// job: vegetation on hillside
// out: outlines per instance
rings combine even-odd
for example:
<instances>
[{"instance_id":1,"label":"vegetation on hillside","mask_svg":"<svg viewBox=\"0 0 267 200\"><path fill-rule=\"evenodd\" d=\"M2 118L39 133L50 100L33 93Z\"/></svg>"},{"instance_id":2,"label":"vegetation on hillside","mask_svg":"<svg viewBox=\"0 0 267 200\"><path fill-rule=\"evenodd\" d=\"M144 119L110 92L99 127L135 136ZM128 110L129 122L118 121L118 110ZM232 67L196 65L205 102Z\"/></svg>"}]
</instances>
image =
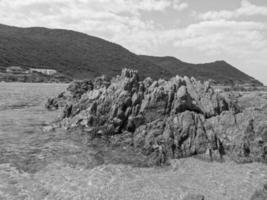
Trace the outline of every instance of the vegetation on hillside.
<instances>
[{"instance_id":1,"label":"vegetation on hillside","mask_svg":"<svg viewBox=\"0 0 267 200\"><path fill-rule=\"evenodd\" d=\"M252 83L260 86L261 83L240 71L223 61L204 64L193 64L185 63L173 57L161 57L139 56L131 52L120 45L106 41L102 39L85 34L69 30L51 29L37 27L33 28L22 28L0 25L0 64L1 68L15 65L42 68L46 68L55 69L59 72L76 79L89 79L104 74L111 77L117 74L125 67L137 69L140 73L142 78L146 77L157 78L168 78L174 76L175 74L193 76L202 80L212 79L221 84L230 84L234 81L241 83Z\"/></svg>"},{"instance_id":2,"label":"vegetation on hillside","mask_svg":"<svg viewBox=\"0 0 267 200\"><path fill-rule=\"evenodd\" d=\"M181 75L186 75L190 77L194 77L201 80L206 80L211 79L215 81L220 84L234 85L235 84L244 84L248 83L257 86L262 85L262 83L246 74L224 61L216 61L211 63L197 64L193 64L184 62L176 58L172 57L162 57L144 56L140 56L144 59L146 59L164 68L170 72Z\"/></svg>"}]
</instances>

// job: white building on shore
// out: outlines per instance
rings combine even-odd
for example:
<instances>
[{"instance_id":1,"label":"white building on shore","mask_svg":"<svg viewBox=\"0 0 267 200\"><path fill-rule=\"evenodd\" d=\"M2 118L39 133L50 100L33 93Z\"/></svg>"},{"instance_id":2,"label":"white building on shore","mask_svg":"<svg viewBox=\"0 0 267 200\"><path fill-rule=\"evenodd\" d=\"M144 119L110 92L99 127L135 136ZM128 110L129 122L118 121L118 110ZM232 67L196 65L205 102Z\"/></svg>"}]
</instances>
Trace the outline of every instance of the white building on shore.
<instances>
[{"instance_id":1,"label":"white building on shore","mask_svg":"<svg viewBox=\"0 0 267 200\"><path fill-rule=\"evenodd\" d=\"M6 72L9 73L25 73L25 70L20 66L10 66L6 68Z\"/></svg>"},{"instance_id":2,"label":"white building on shore","mask_svg":"<svg viewBox=\"0 0 267 200\"><path fill-rule=\"evenodd\" d=\"M57 71L53 69L48 69L34 68L30 68L29 71L30 73L37 72L47 75L53 75L57 73Z\"/></svg>"}]
</instances>

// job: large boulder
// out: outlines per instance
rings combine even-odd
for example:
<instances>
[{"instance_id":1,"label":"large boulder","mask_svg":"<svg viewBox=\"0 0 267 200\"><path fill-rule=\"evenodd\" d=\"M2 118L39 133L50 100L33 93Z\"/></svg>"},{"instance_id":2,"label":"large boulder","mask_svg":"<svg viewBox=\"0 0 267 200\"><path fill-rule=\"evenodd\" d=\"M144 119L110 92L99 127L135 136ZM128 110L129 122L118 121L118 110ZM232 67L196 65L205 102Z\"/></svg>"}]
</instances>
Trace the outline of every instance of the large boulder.
<instances>
[{"instance_id":1,"label":"large boulder","mask_svg":"<svg viewBox=\"0 0 267 200\"><path fill-rule=\"evenodd\" d=\"M168 158L180 158L205 153L208 147L209 139L206 133L204 125L204 119L203 115L189 111L185 111L185 112L162 119L158 119L154 121L141 126L137 128L133 136L133 144L136 149L141 149L144 154L153 156L151 162L159 164L163 162L167 161Z\"/></svg>"}]
</instances>

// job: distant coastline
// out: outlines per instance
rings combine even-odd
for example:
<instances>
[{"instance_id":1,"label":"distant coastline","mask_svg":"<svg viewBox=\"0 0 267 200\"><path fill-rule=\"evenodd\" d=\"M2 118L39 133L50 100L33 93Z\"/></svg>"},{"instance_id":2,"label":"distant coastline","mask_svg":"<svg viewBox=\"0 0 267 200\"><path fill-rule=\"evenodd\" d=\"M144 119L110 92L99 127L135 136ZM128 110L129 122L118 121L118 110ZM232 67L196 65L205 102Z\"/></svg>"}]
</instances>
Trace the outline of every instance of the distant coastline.
<instances>
[{"instance_id":1,"label":"distant coastline","mask_svg":"<svg viewBox=\"0 0 267 200\"><path fill-rule=\"evenodd\" d=\"M40 83L68 83L72 81L72 78L68 77L67 76L60 73L55 70L51 69L33 68L22 66L11 66L7 67L1 67L0 76L0 82L19 82Z\"/></svg>"}]
</instances>

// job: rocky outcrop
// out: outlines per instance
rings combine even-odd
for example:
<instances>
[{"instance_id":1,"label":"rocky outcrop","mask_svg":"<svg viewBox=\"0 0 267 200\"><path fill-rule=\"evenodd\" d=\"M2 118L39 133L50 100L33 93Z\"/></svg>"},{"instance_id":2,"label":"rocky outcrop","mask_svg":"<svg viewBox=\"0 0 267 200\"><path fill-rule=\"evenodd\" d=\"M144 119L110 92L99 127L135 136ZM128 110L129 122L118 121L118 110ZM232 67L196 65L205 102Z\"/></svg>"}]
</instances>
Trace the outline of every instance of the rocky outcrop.
<instances>
[{"instance_id":1,"label":"rocky outcrop","mask_svg":"<svg viewBox=\"0 0 267 200\"><path fill-rule=\"evenodd\" d=\"M138 72L133 70L123 69L121 75L109 81L104 77L97 78L93 81L73 82L66 91L56 98L49 100L47 107L50 108L64 107L61 117L60 126L67 128L67 129L81 127L91 138L100 137L108 139L114 145L133 147L137 150L148 156L152 164L159 164L164 163L170 158L181 158L204 153L208 151L218 150L220 154L225 154L224 149L228 150L231 154L240 157L244 156L253 157L259 149L259 145L265 145L266 141L262 139L258 139L263 133L265 129L257 121L256 128L252 116L261 115L260 113L254 114L248 111L241 112L237 104L230 95L222 95L214 91L208 82L202 83L192 78L177 76L167 81L162 79L154 80L147 78L142 81L139 80ZM266 159L263 146L260 150L262 154L262 158Z\"/></svg>"},{"instance_id":2,"label":"rocky outcrop","mask_svg":"<svg viewBox=\"0 0 267 200\"><path fill-rule=\"evenodd\" d=\"M60 107L64 107L70 104L77 103L81 98L83 94L87 92L92 90L101 88L103 86L108 86L110 83L106 77L102 76L97 78L94 81L90 80L83 80L73 81L67 88L65 92L60 93L57 97L48 99L45 105L46 108L50 110L58 109Z\"/></svg>"},{"instance_id":3,"label":"rocky outcrop","mask_svg":"<svg viewBox=\"0 0 267 200\"><path fill-rule=\"evenodd\" d=\"M208 119L206 123L210 123L213 126L216 133L217 133L232 159L238 162L245 162L260 161L267 162L267 109L260 109L257 107L247 107L246 109L242 110L242 112L235 114L231 112L227 111L218 116Z\"/></svg>"}]
</instances>

